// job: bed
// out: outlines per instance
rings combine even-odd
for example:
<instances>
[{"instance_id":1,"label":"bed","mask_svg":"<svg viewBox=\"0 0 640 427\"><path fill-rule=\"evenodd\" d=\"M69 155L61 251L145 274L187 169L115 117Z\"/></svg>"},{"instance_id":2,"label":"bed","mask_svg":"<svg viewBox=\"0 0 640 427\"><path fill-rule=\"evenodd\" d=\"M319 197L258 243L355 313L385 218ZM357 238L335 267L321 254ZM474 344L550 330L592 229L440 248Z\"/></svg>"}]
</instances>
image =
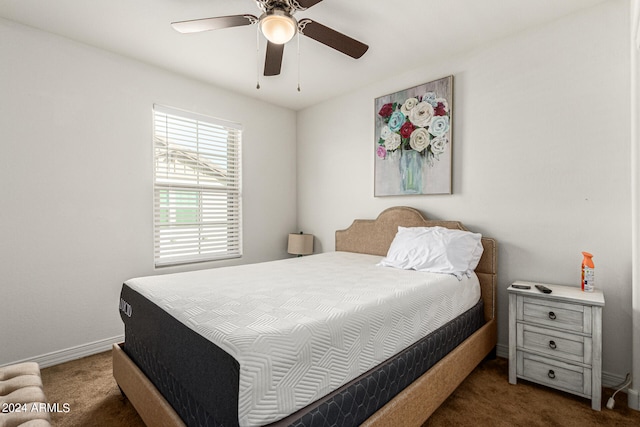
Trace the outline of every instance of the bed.
<instances>
[{"instance_id":1,"label":"bed","mask_svg":"<svg viewBox=\"0 0 640 427\"><path fill-rule=\"evenodd\" d=\"M497 267L496 260L496 241L483 237L481 242L484 250L475 271L481 300L471 308L387 360L364 372L356 372L353 378L325 396L286 417L264 425L276 426L293 425L299 426L324 425L322 420L334 415L339 421L324 420L328 424L377 426L392 425L420 426L484 358L495 349L496 341L495 300ZM193 334L176 323L156 329L148 325L136 330L133 326L125 328L125 343L113 346L113 373L118 384L148 426L218 425L234 425L222 408L228 404L217 399L238 393L247 382L217 371L237 372L240 365L230 354L234 348L193 342L183 337ZM349 228L335 232L336 255L328 254L315 258L309 257L308 262L323 262L324 258L338 257L345 266L370 256L377 259L386 255L400 227L444 227L448 229L466 230L460 222L427 220L418 210L406 207L396 207L385 210L374 220L356 220ZM124 298L121 302L121 315L125 321L133 310L142 310L147 306L156 313L147 317L152 326L160 324L153 316L170 316L166 311L179 304L171 293L158 301L169 301L164 308L158 308L136 290L123 287ZM144 341L148 329L160 330L160 353L169 352L179 361L164 360L155 350L151 363L145 350L153 345ZM216 366L208 369L196 355L203 354L209 358L211 352L218 352ZM186 391L170 384L179 383L194 384L202 379L207 380ZM337 414L344 402L348 402L354 414ZM454 336L450 349L440 344L446 334ZM390 379L384 390L375 390L370 386ZM443 354L430 363L433 345ZM469 332L461 336L454 327L466 328ZM205 396L207 402L200 408L199 396ZM198 297L188 295L182 301L192 301ZM187 403L177 403L188 393ZM296 264L275 264L281 268ZM156 367L173 366L166 371ZM251 272L251 268L245 267L241 272ZM192 282L198 275L187 276ZM319 270L326 268L319 263ZM135 289L136 282L129 285ZM190 325L197 330L200 326Z\"/></svg>"}]
</instances>

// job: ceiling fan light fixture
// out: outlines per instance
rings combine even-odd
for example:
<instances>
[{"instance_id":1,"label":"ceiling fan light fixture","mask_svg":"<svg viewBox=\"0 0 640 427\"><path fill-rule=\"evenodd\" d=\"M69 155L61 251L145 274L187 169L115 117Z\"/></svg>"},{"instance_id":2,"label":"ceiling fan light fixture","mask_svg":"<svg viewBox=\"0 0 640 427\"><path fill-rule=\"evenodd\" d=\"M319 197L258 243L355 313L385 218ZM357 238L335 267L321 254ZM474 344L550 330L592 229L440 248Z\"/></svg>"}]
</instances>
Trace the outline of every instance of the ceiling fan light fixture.
<instances>
[{"instance_id":1,"label":"ceiling fan light fixture","mask_svg":"<svg viewBox=\"0 0 640 427\"><path fill-rule=\"evenodd\" d=\"M275 9L264 14L260 19L260 28L265 37L271 42L277 44L285 44L293 38L297 31L297 21L289 14L284 11L277 9Z\"/></svg>"}]
</instances>

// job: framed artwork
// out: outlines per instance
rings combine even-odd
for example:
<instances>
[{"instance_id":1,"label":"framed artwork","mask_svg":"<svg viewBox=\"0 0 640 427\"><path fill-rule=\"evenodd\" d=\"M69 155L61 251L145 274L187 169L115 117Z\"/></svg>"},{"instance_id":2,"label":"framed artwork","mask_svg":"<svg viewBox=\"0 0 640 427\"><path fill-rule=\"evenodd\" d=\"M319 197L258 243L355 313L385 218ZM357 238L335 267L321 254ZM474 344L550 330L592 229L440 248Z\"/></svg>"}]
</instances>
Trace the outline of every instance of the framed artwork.
<instances>
[{"instance_id":1,"label":"framed artwork","mask_svg":"<svg viewBox=\"0 0 640 427\"><path fill-rule=\"evenodd\" d=\"M380 97L375 99L375 171L374 196L418 195L425 194L451 194L452 154L452 75L444 78Z\"/></svg>"}]
</instances>

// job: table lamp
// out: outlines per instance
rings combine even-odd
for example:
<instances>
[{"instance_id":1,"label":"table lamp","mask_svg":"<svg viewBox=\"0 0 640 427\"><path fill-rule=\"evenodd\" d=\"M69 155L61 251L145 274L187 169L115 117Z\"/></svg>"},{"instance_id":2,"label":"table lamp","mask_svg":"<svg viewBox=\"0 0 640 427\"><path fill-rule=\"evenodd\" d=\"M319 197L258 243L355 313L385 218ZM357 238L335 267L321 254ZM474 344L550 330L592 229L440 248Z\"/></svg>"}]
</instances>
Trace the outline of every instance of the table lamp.
<instances>
[{"instance_id":1,"label":"table lamp","mask_svg":"<svg viewBox=\"0 0 640 427\"><path fill-rule=\"evenodd\" d=\"M298 234L290 233L288 239L288 253L291 254L300 256L305 255L309 255L313 253L313 234L304 234L301 232Z\"/></svg>"}]
</instances>

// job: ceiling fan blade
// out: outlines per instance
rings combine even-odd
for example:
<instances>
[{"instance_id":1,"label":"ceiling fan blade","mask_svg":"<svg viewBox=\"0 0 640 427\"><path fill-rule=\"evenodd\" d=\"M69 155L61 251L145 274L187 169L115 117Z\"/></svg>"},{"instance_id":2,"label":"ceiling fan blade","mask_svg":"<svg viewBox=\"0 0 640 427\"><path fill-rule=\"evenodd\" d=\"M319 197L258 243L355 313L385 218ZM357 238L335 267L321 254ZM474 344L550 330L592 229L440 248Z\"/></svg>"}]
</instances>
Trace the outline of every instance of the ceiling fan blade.
<instances>
[{"instance_id":1,"label":"ceiling fan blade","mask_svg":"<svg viewBox=\"0 0 640 427\"><path fill-rule=\"evenodd\" d=\"M356 59L360 58L368 50L369 46L330 28L309 19L303 19L299 21L299 29L300 33L315 40Z\"/></svg>"},{"instance_id":2,"label":"ceiling fan blade","mask_svg":"<svg viewBox=\"0 0 640 427\"><path fill-rule=\"evenodd\" d=\"M292 3L296 9L300 10L304 10L309 8L322 1L324 0L293 0Z\"/></svg>"},{"instance_id":3,"label":"ceiling fan blade","mask_svg":"<svg viewBox=\"0 0 640 427\"><path fill-rule=\"evenodd\" d=\"M283 58L284 44L276 44L268 41L267 45L265 63L264 72L264 76L272 76L279 75L281 71L282 59Z\"/></svg>"},{"instance_id":4,"label":"ceiling fan blade","mask_svg":"<svg viewBox=\"0 0 640 427\"><path fill-rule=\"evenodd\" d=\"M245 15L237 15L208 18L175 22L171 23L172 27L177 31L181 33L193 33L205 31L221 29L240 26L250 25L258 22L258 18L252 15L247 14Z\"/></svg>"}]
</instances>

